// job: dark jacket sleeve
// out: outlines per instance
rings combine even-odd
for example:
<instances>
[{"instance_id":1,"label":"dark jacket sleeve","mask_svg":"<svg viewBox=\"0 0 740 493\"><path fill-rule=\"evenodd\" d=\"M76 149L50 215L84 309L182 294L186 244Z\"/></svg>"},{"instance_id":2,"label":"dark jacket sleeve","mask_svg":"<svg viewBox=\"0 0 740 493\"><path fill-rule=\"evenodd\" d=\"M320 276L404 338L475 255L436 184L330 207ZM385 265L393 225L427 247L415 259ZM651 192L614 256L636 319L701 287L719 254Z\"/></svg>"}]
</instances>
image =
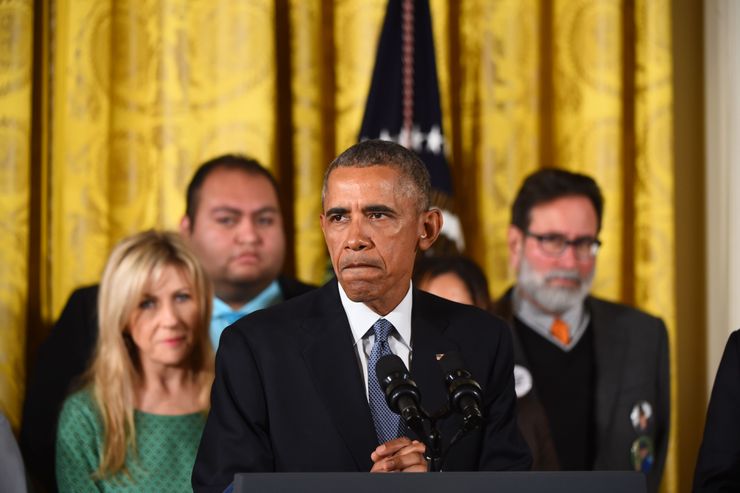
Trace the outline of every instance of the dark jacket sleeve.
<instances>
[{"instance_id":1,"label":"dark jacket sleeve","mask_svg":"<svg viewBox=\"0 0 740 493\"><path fill-rule=\"evenodd\" d=\"M20 437L20 444L32 480L48 491L56 491L54 455L57 423L63 401L87 367L93 351L97 337L97 313L96 309L98 286L77 289L69 299L59 319L53 327L48 337L39 348L34 366L31 372L24 405Z\"/></svg>"},{"instance_id":2,"label":"dark jacket sleeve","mask_svg":"<svg viewBox=\"0 0 740 493\"><path fill-rule=\"evenodd\" d=\"M199 447L192 475L193 491L199 493L221 493L233 480L235 472L263 471L274 471L274 460L270 442L267 406L261 381L255 360L245 339L237 329L224 332L216 357L216 372L211 394L211 406Z\"/></svg>"},{"instance_id":3,"label":"dark jacket sleeve","mask_svg":"<svg viewBox=\"0 0 740 493\"><path fill-rule=\"evenodd\" d=\"M716 376L709 404L702 444L700 449L694 478L693 491L702 493L740 491L740 425L738 420L740 415L740 331L735 331L729 338Z\"/></svg>"},{"instance_id":4,"label":"dark jacket sleeve","mask_svg":"<svg viewBox=\"0 0 740 493\"><path fill-rule=\"evenodd\" d=\"M668 451L671 412L670 403L670 372L669 349L667 330L663 321L658 319L659 329L659 351L657 359L658 393L658 400L655 412L657 413L656 420L658 427L656 431L655 446L656 467L653 473L648 475L648 492L658 492L663 475Z\"/></svg>"},{"instance_id":5,"label":"dark jacket sleeve","mask_svg":"<svg viewBox=\"0 0 740 493\"><path fill-rule=\"evenodd\" d=\"M500 335L493 359L494 363L486 385L486 390L483 403L485 407L486 422L479 464L479 470L530 470L532 463L532 458L528 447L518 428L516 414L516 396L514 388L513 363L513 348L510 331L503 321L499 321L500 326L499 331Z\"/></svg>"}]
</instances>

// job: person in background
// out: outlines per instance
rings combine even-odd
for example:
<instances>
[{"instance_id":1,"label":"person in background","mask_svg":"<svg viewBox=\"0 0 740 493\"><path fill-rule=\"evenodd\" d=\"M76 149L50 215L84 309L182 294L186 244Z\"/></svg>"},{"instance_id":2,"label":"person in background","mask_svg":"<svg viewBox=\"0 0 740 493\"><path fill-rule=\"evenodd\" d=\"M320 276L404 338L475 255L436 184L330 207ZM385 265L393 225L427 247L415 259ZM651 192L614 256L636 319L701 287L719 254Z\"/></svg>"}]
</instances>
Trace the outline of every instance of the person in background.
<instances>
[{"instance_id":1,"label":"person in background","mask_svg":"<svg viewBox=\"0 0 740 493\"><path fill-rule=\"evenodd\" d=\"M25 470L21 454L9 422L4 414L0 411L0 479L0 491L4 491L16 493L25 493L27 490Z\"/></svg>"},{"instance_id":2,"label":"person in background","mask_svg":"<svg viewBox=\"0 0 740 493\"><path fill-rule=\"evenodd\" d=\"M213 378L213 354L208 334L211 306L211 286L201 265L176 233L148 231L124 239L113 249L103 273L98 304L99 334L92 362L86 374L84 387L66 399L60 416L56 448L56 464L58 485L60 492L101 491L186 491L208 408L208 398Z\"/></svg>"},{"instance_id":3,"label":"person in background","mask_svg":"<svg viewBox=\"0 0 740 493\"><path fill-rule=\"evenodd\" d=\"M253 159L231 154L217 157L202 164L195 173L187 189L185 214L180 223L180 233L202 264L215 289L213 317L210 322L211 340L215 349L223 329L246 314L304 293L313 288L297 280L280 274L285 256L285 235L276 182L270 172ZM89 363L97 335L97 309L98 285L79 289L73 293L46 341L39 348L35 366L30 373L21 427L20 444L37 490L55 492L54 465L54 448L57 420L62 401Z\"/></svg>"},{"instance_id":4,"label":"person in background","mask_svg":"<svg viewBox=\"0 0 740 493\"><path fill-rule=\"evenodd\" d=\"M417 259L414 269L413 281L417 288L449 300L469 305L473 305L485 310L489 309L491 305L488 283L485 274L477 264L467 257L460 255L453 256L421 256Z\"/></svg>"},{"instance_id":5,"label":"person in background","mask_svg":"<svg viewBox=\"0 0 740 493\"><path fill-rule=\"evenodd\" d=\"M186 212L180 223L180 233L198 257L214 286L214 311L210 327L210 334L214 349L218 348L219 338L224 329L240 318L259 309L269 307L315 288L281 274L286 250L285 230L280 206L278 185L269 171L253 159L231 155L225 155L205 163L195 173L187 190Z\"/></svg>"},{"instance_id":6,"label":"person in background","mask_svg":"<svg viewBox=\"0 0 740 493\"><path fill-rule=\"evenodd\" d=\"M707 412L705 428L696 466L693 487L694 493L740 492L740 425L738 421L740 414L740 330L736 330L729 337L716 375Z\"/></svg>"},{"instance_id":7,"label":"person in background","mask_svg":"<svg viewBox=\"0 0 740 493\"><path fill-rule=\"evenodd\" d=\"M666 329L662 320L630 307L590 296L600 242L598 237L602 223L603 200L598 185L588 176L557 169L542 169L525 178L512 207L512 217L507 240L511 266L516 274L516 284L496 303L495 312L510 322L513 328L519 424L533 452L535 469L589 470L637 470L646 474L649 491L657 493L667 455L670 411L668 342ZM640 423L639 411L650 417Z\"/></svg>"}]
</instances>

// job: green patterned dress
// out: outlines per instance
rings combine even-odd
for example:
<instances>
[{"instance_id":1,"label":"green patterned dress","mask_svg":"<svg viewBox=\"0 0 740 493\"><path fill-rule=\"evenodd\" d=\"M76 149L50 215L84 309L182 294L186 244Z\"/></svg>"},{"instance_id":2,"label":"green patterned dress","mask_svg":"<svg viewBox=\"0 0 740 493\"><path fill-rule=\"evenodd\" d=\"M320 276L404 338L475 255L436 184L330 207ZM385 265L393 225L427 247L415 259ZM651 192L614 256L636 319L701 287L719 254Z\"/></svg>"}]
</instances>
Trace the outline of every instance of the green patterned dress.
<instances>
[{"instance_id":1,"label":"green patterned dress","mask_svg":"<svg viewBox=\"0 0 740 493\"><path fill-rule=\"evenodd\" d=\"M136 457L128 453L126 459L126 466L131 476L121 473L103 480L95 480L91 477L98 466L102 454L103 434L103 424L90 390L82 390L67 398L60 415L56 448L56 474L60 493L73 492L192 492L190 477L206 417L204 413L180 415L158 415L134 411L138 453Z\"/></svg>"}]
</instances>

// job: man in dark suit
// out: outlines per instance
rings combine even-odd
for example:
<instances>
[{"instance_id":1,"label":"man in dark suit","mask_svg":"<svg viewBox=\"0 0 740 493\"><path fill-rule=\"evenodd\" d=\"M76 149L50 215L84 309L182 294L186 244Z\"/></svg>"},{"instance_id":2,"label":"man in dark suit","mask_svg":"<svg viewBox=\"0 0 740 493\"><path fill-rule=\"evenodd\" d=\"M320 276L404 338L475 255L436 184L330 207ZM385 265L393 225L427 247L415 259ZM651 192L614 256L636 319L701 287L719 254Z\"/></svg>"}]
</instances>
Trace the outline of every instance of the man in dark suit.
<instances>
[{"instance_id":1,"label":"man in dark suit","mask_svg":"<svg viewBox=\"0 0 740 493\"><path fill-rule=\"evenodd\" d=\"M660 319L626 306L601 300L589 295L598 251L603 204L601 193L595 181L588 176L555 169L543 169L529 176L524 182L514 202L508 240L511 264L517 275L517 284L496 303L496 312L510 321L513 329L519 424L533 452L535 469L591 470L638 470L646 473L649 491L657 492L666 458L669 427L669 361L666 328Z\"/></svg>"},{"instance_id":2,"label":"man in dark suit","mask_svg":"<svg viewBox=\"0 0 740 493\"><path fill-rule=\"evenodd\" d=\"M217 355L211 408L193 471L193 487L197 492L222 492L239 471L425 471L424 445L405 436L399 417L391 414L379 391L373 365L380 353L393 353L405 361L420 389L423 405L433 411L442 406L448 398L437 357L453 349L460 352L472 374L482 384L485 425L452 448L445 470L488 470L528 469L531 461L526 445L517 430L510 333L502 321L476 308L455 303L412 289L411 278L416 252L430 248L440 232L441 212L430 207L430 184L426 168L413 153L394 143L370 140L352 146L338 157L325 173L321 225L337 279L310 293L241 319L225 334ZM450 419L443 424L441 432L448 440L461 421Z\"/></svg>"},{"instance_id":3,"label":"man in dark suit","mask_svg":"<svg viewBox=\"0 0 740 493\"><path fill-rule=\"evenodd\" d=\"M186 212L181 221L180 232L202 263L215 289L210 333L215 348L225 327L246 314L304 293L313 288L296 280L280 275L285 255L285 238L276 182L268 170L252 159L236 155L225 155L210 160L199 167L188 186L186 198ZM87 367L97 339L97 285L75 290L46 341L40 346L35 367L31 375L24 408L20 441L31 474L48 492L56 489L54 477L54 456L57 418L64 398Z\"/></svg>"},{"instance_id":4,"label":"man in dark suit","mask_svg":"<svg viewBox=\"0 0 740 493\"><path fill-rule=\"evenodd\" d=\"M697 461L693 486L694 493L740 492L740 425L737 420L740 415L740 331L736 330L729 336L715 379L708 408L703 438Z\"/></svg>"}]
</instances>

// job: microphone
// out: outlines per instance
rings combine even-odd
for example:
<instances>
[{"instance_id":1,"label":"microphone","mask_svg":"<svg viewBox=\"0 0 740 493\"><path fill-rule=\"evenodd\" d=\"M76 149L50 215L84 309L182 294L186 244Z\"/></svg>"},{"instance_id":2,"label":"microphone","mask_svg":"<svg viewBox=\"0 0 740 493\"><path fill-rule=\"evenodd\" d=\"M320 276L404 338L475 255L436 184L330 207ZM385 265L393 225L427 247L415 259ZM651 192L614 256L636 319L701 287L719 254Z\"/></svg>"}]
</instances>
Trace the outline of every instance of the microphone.
<instances>
[{"instance_id":1,"label":"microphone","mask_svg":"<svg viewBox=\"0 0 740 493\"><path fill-rule=\"evenodd\" d=\"M376 375L381 388L384 392L387 404L394 413L399 414L407 425L420 437L425 436L422 415L420 409L420 393L417 385L411 378L408 370L399 356L390 354L380 358L376 365Z\"/></svg>"},{"instance_id":2,"label":"microphone","mask_svg":"<svg viewBox=\"0 0 740 493\"><path fill-rule=\"evenodd\" d=\"M482 391L480 386L465 369L460 354L454 350L445 354L439 361L444 373L445 381L448 387L449 397L452 409L459 413L463 416L463 429L467 432L477 428L483 423L482 406Z\"/></svg>"}]
</instances>

